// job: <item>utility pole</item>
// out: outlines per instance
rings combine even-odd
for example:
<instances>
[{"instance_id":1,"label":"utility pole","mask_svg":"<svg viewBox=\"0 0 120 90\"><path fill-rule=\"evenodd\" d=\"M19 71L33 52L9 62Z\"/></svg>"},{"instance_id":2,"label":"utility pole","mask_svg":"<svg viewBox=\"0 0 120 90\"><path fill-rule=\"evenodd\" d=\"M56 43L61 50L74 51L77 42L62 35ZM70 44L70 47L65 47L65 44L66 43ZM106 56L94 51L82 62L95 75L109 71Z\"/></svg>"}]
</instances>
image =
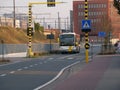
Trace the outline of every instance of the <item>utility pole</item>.
<instances>
[{"instance_id":1,"label":"utility pole","mask_svg":"<svg viewBox=\"0 0 120 90\"><path fill-rule=\"evenodd\" d=\"M67 31L66 24L66 19L64 20L65 22L64 23L65 27L65 31Z\"/></svg>"},{"instance_id":2,"label":"utility pole","mask_svg":"<svg viewBox=\"0 0 120 90\"><path fill-rule=\"evenodd\" d=\"M15 0L13 0L13 23L14 29L16 26L16 21L15 8Z\"/></svg>"},{"instance_id":3,"label":"utility pole","mask_svg":"<svg viewBox=\"0 0 120 90\"><path fill-rule=\"evenodd\" d=\"M58 14L58 28L61 33L61 29L60 20L59 11Z\"/></svg>"},{"instance_id":4,"label":"utility pole","mask_svg":"<svg viewBox=\"0 0 120 90\"><path fill-rule=\"evenodd\" d=\"M46 27L45 16L43 19L43 25L45 29Z\"/></svg>"},{"instance_id":5,"label":"utility pole","mask_svg":"<svg viewBox=\"0 0 120 90\"><path fill-rule=\"evenodd\" d=\"M56 19L55 21L55 30L56 28Z\"/></svg>"},{"instance_id":6,"label":"utility pole","mask_svg":"<svg viewBox=\"0 0 120 90\"><path fill-rule=\"evenodd\" d=\"M67 30L69 30L69 18L67 16Z\"/></svg>"}]
</instances>

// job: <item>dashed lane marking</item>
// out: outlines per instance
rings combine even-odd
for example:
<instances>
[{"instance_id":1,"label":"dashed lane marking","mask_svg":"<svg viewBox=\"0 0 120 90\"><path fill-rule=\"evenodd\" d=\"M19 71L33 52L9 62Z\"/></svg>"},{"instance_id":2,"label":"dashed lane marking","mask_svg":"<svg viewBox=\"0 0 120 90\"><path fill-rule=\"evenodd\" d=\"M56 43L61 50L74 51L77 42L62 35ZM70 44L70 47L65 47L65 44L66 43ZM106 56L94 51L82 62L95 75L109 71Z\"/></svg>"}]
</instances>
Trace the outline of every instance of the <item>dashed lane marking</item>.
<instances>
[{"instance_id":1,"label":"dashed lane marking","mask_svg":"<svg viewBox=\"0 0 120 90\"><path fill-rule=\"evenodd\" d=\"M44 63L47 63L47 61L44 61Z\"/></svg>"},{"instance_id":2,"label":"dashed lane marking","mask_svg":"<svg viewBox=\"0 0 120 90\"><path fill-rule=\"evenodd\" d=\"M33 67L33 65L28 66L31 67Z\"/></svg>"},{"instance_id":3,"label":"dashed lane marking","mask_svg":"<svg viewBox=\"0 0 120 90\"><path fill-rule=\"evenodd\" d=\"M9 72L12 74L16 72L14 71Z\"/></svg>"},{"instance_id":4,"label":"dashed lane marking","mask_svg":"<svg viewBox=\"0 0 120 90\"><path fill-rule=\"evenodd\" d=\"M69 58L66 59L75 59L71 57Z\"/></svg>"},{"instance_id":5,"label":"dashed lane marking","mask_svg":"<svg viewBox=\"0 0 120 90\"><path fill-rule=\"evenodd\" d=\"M28 69L28 67L24 67L24 69Z\"/></svg>"},{"instance_id":6,"label":"dashed lane marking","mask_svg":"<svg viewBox=\"0 0 120 90\"><path fill-rule=\"evenodd\" d=\"M17 69L17 71L21 71L23 69Z\"/></svg>"},{"instance_id":7,"label":"dashed lane marking","mask_svg":"<svg viewBox=\"0 0 120 90\"><path fill-rule=\"evenodd\" d=\"M3 77L7 75L8 74L1 74L0 76Z\"/></svg>"},{"instance_id":8,"label":"dashed lane marking","mask_svg":"<svg viewBox=\"0 0 120 90\"><path fill-rule=\"evenodd\" d=\"M49 60L55 59L53 58L49 58Z\"/></svg>"},{"instance_id":9,"label":"dashed lane marking","mask_svg":"<svg viewBox=\"0 0 120 90\"><path fill-rule=\"evenodd\" d=\"M34 64L36 66L39 64Z\"/></svg>"},{"instance_id":10,"label":"dashed lane marking","mask_svg":"<svg viewBox=\"0 0 120 90\"><path fill-rule=\"evenodd\" d=\"M43 64L41 62L38 64Z\"/></svg>"}]
</instances>

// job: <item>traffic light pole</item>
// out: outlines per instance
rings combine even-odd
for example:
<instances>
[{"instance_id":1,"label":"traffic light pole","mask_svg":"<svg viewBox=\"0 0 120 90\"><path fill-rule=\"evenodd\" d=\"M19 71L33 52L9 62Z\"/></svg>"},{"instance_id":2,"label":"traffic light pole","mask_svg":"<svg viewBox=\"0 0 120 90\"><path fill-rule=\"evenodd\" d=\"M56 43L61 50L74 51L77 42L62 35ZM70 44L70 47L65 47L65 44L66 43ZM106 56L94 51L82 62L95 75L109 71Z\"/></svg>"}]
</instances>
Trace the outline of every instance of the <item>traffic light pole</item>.
<instances>
[{"instance_id":1,"label":"traffic light pole","mask_svg":"<svg viewBox=\"0 0 120 90\"><path fill-rule=\"evenodd\" d=\"M33 34L32 27L33 29L32 24L32 6L33 5L29 4L29 7L28 16L29 14L28 19L28 36L29 40L27 53L27 57L32 57L33 56L32 47L32 32Z\"/></svg>"},{"instance_id":2,"label":"traffic light pole","mask_svg":"<svg viewBox=\"0 0 120 90\"><path fill-rule=\"evenodd\" d=\"M84 10L85 14L85 20L88 20L88 2L89 1L85 0L85 12ZM85 45L87 45L88 44L89 46L88 41L88 32L85 32ZM89 53L87 48L86 47L85 53L86 59L86 63L88 63L88 59Z\"/></svg>"},{"instance_id":3,"label":"traffic light pole","mask_svg":"<svg viewBox=\"0 0 120 90\"><path fill-rule=\"evenodd\" d=\"M28 34L27 32L29 40L28 44L27 57L33 57L34 55L32 51L32 36L33 32L32 21L32 5L37 4L48 4L46 5L50 4L52 8L52 3L54 7L55 5L53 4L58 4L65 3L67 2L52 2L48 1L50 2L30 2L28 6L29 7L28 14L29 15L28 18ZM55 1L56 0L54 0L54 1Z\"/></svg>"},{"instance_id":4,"label":"traffic light pole","mask_svg":"<svg viewBox=\"0 0 120 90\"><path fill-rule=\"evenodd\" d=\"M86 48L85 53L86 59L86 63L88 63L88 59L89 55L88 49L89 45L88 47L89 44L88 39L88 32L86 32L85 35L85 43L86 47L85 45Z\"/></svg>"}]
</instances>

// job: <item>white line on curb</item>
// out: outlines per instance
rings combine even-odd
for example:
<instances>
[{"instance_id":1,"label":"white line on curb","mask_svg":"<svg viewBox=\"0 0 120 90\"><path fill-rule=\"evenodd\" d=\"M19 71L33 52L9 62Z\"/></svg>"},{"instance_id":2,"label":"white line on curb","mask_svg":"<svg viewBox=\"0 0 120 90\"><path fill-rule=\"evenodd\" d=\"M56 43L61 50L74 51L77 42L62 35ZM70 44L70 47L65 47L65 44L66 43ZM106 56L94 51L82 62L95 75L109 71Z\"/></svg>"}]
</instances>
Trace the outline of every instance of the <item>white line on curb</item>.
<instances>
[{"instance_id":1,"label":"white line on curb","mask_svg":"<svg viewBox=\"0 0 120 90\"><path fill-rule=\"evenodd\" d=\"M34 90L38 90L48 85L60 77L65 70L70 67L76 64L80 63L80 61L76 62L62 69L58 74L58 75L48 82L34 89Z\"/></svg>"}]
</instances>

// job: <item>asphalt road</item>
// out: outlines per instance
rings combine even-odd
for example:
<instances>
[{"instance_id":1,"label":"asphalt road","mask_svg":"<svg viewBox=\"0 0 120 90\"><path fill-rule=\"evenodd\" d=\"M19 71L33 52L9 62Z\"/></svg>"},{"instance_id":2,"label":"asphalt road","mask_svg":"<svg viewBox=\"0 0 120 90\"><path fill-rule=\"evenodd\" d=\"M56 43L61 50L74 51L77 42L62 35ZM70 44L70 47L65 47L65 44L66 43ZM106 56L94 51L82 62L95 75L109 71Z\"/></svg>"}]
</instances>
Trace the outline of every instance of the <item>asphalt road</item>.
<instances>
[{"instance_id":1,"label":"asphalt road","mask_svg":"<svg viewBox=\"0 0 120 90\"><path fill-rule=\"evenodd\" d=\"M32 90L38 87L39 86L44 84L54 78L60 71L63 68L78 61L80 61L84 60L85 57L84 52L84 48L83 50L82 48L81 53L77 54L58 54L46 56L45 57L35 58L29 60L25 60L21 62L13 63L5 65L0 66L0 90ZM93 51L94 51L94 54L99 51L98 47L95 47ZM20 59L19 57L18 59Z\"/></svg>"}]
</instances>

